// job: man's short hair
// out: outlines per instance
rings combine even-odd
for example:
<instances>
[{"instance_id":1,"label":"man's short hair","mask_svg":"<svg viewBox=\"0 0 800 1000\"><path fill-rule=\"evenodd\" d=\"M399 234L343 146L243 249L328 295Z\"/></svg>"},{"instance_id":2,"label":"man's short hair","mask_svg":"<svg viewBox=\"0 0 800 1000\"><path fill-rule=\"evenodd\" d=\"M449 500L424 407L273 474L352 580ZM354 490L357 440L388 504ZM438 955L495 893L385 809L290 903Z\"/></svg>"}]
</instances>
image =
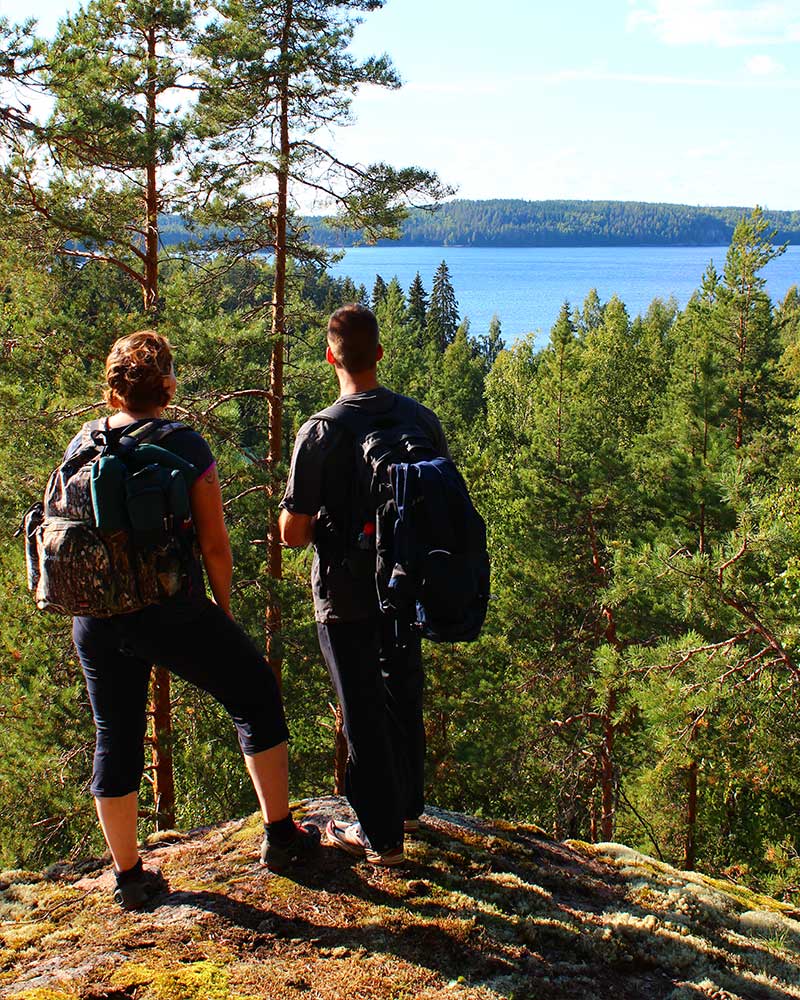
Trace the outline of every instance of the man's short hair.
<instances>
[{"instance_id":1,"label":"man's short hair","mask_svg":"<svg viewBox=\"0 0 800 1000\"><path fill-rule=\"evenodd\" d=\"M376 318L371 310L361 304L349 303L336 310L331 316L328 323L327 338L332 353L337 362L346 371L353 374L369 370L376 366L379 341L379 332Z\"/></svg>"}]
</instances>

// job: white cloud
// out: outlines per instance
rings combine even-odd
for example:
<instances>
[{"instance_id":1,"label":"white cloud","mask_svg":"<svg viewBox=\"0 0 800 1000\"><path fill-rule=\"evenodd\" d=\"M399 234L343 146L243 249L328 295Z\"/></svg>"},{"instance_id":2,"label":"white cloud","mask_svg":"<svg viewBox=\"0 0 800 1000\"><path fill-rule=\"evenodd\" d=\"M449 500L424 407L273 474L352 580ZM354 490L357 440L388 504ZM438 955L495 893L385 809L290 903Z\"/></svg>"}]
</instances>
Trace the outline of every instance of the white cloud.
<instances>
[{"instance_id":1,"label":"white cloud","mask_svg":"<svg viewBox=\"0 0 800 1000\"><path fill-rule=\"evenodd\" d=\"M720 79L649 73L633 73L586 68L582 69L565 69L540 78L541 82L548 83L579 82L614 82L663 86L718 87L728 86L727 82Z\"/></svg>"},{"instance_id":2,"label":"white cloud","mask_svg":"<svg viewBox=\"0 0 800 1000\"><path fill-rule=\"evenodd\" d=\"M699 160L704 161L717 159L721 157L729 155L734 149L734 143L730 140L722 140L714 144L687 148L684 153L685 158L692 160Z\"/></svg>"},{"instance_id":3,"label":"white cloud","mask_svg":"<svg viewBox=\"0 0 800 1000\"><path fill-rule=\"evenodd\" d=\"M784 66L768 55L755 55L746 60L745 65L747 70L751 75L761 77L766 77L778 75L784 71Z\"/></svg>"},{"instance_id":4,"label":"white cloud","mask_svg":"<svg viewBox=\"0 0 800 1000\"><path fill-rule=\"evenodd\" d=\"M627 20L628 29L646 28L652 30L661 41L669 45L686 45L699 44L723 47L746 45L766 45L800 41L800 4L794 0L700 0L629 0L631 7Z\"/></svg>"},{"instance_id":5,"label":"white cloud","mask_svg":"<svg viewBox=\"0 0 800 1000\"><path fill-rule=\"evenodd\" d=\"M767 56L759 56L747 61L747 67L752 76L761 76L760 80L684 76L672 74L644 73L633 73L590 68L568 69L529 78L527 82L554 85L573 82L620 83L648 86L708 88L720 88L729 89L737 87L773 89L779 86L781 90L800 88L800 79L770 79L783 71L784 67ZM520 85L525 81L519 80L516 85Z\"/></svg>"}]
</instances>

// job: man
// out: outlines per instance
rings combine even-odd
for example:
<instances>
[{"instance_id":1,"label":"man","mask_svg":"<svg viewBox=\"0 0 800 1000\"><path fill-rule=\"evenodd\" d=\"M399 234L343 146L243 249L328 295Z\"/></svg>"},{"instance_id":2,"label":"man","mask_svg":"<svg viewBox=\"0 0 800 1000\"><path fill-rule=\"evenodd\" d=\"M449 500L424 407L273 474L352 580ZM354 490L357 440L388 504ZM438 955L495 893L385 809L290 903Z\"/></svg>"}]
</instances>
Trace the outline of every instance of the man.
<instances>
[{"instance_id":1,"label":"man","mask_svg":"<svg viewBox=\"0 0 800 1000\"><path fill-rule=\"evenodd\" d=\"M424 807L424 768L425 738L422 714L423 673L419 635L380 613L376 589L374 548L370 544L375 524L365 523L359 537L354 525L358 517L358 462L362 462L352 429L319 414L303 424L298 434L279 522L282 541L292 547L315 544L312 587L319 640L342 710L349 754L346 775L346 795L360 822L348 825L331 821L326 832L331 843L378 866L402 863L404 830L415 830ZM379 423L388 426L404 399L378 383L377 365L383 355L376 318L364 305L348 304L334 312L328 323L326 358L336 371L340 392L339 401L357 414L364 434ZM438 418L429 410L408 400L415 409L418 427L434 455L447 456L447 446Z\"/></svg>"}]
</instances>

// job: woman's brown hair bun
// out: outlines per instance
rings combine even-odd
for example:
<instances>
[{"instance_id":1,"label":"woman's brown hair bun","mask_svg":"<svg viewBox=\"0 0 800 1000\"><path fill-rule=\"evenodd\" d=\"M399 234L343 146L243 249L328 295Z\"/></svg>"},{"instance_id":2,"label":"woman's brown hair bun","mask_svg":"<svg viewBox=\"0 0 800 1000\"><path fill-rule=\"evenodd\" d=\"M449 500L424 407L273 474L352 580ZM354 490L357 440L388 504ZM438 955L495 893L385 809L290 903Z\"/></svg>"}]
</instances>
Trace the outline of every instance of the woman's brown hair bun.
<instances>
[{"instance_id":1,"label":"woman's brown hair bun","mask_svg":"<svg viewBox=\"0 0 800 1000\"><path fill-rule=\"evenodd\" d=\"M165 407L170 402L170 394L163 381L171 374L173 361L171 346L166 338L152 330L142 330L121 338L114 343L106 360L105 371L107 386L104 392L104 398L112 407L122 403L126 409L134 413Z\"/></svg>"}]
</instances>

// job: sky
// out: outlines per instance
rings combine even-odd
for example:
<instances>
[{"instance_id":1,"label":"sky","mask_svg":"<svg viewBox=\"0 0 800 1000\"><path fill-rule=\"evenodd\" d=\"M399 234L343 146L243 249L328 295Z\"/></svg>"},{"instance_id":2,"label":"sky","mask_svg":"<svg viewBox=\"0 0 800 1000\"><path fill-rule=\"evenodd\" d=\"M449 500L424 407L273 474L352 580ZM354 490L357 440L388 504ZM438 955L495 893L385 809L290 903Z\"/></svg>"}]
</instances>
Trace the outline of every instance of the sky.
<instances>
[{"instance_id":1,"label":"sky","mask_svg":"<svg viewBox=\"0 0 800 1000\"><path fill-rule=\"evenodd\" d=\"M383 9L365 15L352 44L359 57L388 52L405 85L398 92L366 87L354 100L355 124L335 136L338 152L362 162L385 160L397 166L415 164L435 171L464 198L609 199L800 209L800 130L797 126L800 85L800 0L480 0L388 0ZM43 33L52 32L59 17L78 4L67 0L27 0L23 15L38 18ZM0 13L13 21L22 15L8 0L0 0Z\"/></svg>"}]
</instances>

